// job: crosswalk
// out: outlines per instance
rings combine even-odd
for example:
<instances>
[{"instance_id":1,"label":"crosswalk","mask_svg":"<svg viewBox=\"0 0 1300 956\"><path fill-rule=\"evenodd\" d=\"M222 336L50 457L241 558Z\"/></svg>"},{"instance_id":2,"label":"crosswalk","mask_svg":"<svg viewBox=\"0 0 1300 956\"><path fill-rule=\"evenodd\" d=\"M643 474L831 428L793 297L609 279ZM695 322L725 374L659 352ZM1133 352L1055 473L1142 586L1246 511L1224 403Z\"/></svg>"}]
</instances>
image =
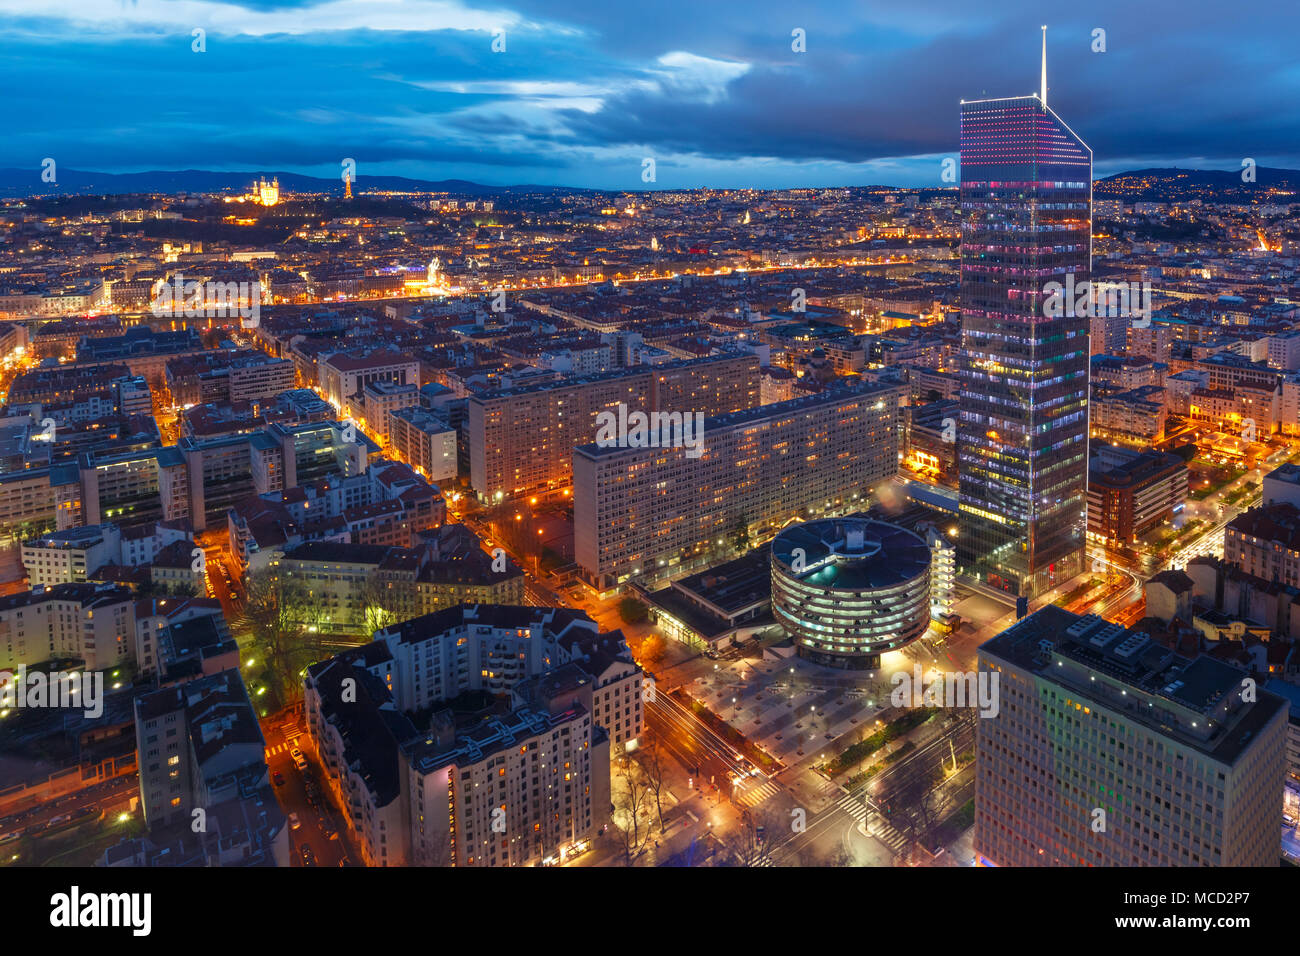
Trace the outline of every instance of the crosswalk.
<instances>
[{"instance_id":1,"label":"crosswalk","mask_svg":"<svg viewBox=\"0 0 1300 956\"><path fill-rule=\"evenodd\" d=\"M908 838L877 813L867 829L870 834L884 845L896 856L902 856L908 847ZM844 795L833 807L823 812L830 813L842 811L853 818L860 825L866 825L867 815L866 805L860 796ZM757 867L770 867L778 865L769 857L765 856L749 865Z\"/></svg>"},{"instance_id":2,"label":"crosswalk","mask_svg":"<svg viewBox=\"0 0 1300 956\"><path fill-rule=\"evenodd\" d=\"M300 736L302 736L301 732L294 732L286 738L284 742L266 748L265 753L267 758L282 753L290 751L297 746L297 742Z\"/></svg>"},{"instance_id":3,"label":"crosswalk","mask_svg":"<svg viewBox=\"0 0 1300 956\"><path fill-rule=\"evenodd\" d=\"M870 834L886 846L897 856L903 854L908 844L909 839L878 814L876 814L867 829ZM854 818L861 825L866 825L867 817L867 808L863 798L845 794L836 805L836 809L842 810Z\"/></svg>"},{"instance_id":4,"label":"crosswalk","mask_svg":"<svg viewBox=\"0 0 1300 956\"><path fill-rule=\"evenodd\" d=\"M781 788L772 781L768 780L758 785L744 784L736 800L739 805L749 808L756 807L771 797L779 793Z\"/></svg>"}]
</instances>

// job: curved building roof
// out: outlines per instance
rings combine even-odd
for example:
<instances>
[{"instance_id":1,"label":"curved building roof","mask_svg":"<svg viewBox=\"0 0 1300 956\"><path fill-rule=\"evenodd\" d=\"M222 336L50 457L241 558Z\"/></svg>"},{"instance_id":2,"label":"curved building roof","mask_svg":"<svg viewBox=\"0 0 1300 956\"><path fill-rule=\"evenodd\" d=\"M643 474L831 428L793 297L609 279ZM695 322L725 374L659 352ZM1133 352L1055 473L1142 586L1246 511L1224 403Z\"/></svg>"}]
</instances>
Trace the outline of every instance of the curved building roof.
<instances>
[{"instance_id":1,"label":"curved building roof","mask_svg":"<svg viewBox=\"0 0 1300 956\"><path fill-rule=\"evenodd\" d=\"M932 555L926 541L915 533L896 525L868 518L845 517L819 520L793 526L781 532L772 542L773 560L781 563L783 573L792 574L818 587L854 590L887 588L910 580L929 571ZM803 549L803 571L795 572L792 567L796 549Z\"/></svg>"}]
</instances>

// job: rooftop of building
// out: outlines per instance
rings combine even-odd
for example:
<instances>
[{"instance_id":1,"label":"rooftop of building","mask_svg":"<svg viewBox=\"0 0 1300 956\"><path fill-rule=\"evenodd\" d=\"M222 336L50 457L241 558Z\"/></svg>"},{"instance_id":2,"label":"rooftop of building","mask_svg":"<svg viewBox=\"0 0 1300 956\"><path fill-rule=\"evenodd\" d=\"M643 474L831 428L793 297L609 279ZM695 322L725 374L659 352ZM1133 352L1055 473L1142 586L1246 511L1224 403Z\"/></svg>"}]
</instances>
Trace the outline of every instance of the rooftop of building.
<instances>
[{"instance_id":1,"label":"rooftop of building","mask_svg":"<svg viewBox=\"0 0 1300 956\"><path fill-rule=\"evenodd\" d=\"M471 397L471 401L480 403L511 398L547 390L580 388L608 381L614 381L631 376L644 374L661 375L667 372L704 364L749 358L757 362L757 355L748 351L730 351L719 354L687 359L681 359L656 365L636 365L604 372L569 377L510 388L493 389Z\"/></svg>"},{"instance_id":2,"label":"rooftop of building","mask_svg":"<svg viewBox=\"0 0 1300 956\"><path fill-rule=\"evenodd\" d=\"M596 625L593 619L583 611L565 608L549 608L509 605L461 604L402 622L387 629L385 633L396 638L399 643L414 643L439 637L448 631L463 626L473 625L502 629L517 629L540 628L558 636L574 626L596 632Z\"/></svg>"},{"instance_id":3,"label":"rooftop of building","mask_svg":"<svg viewBox=\"0 0 1300 956\"><path fill-rule=\"evenodd\" d=\"M1265 480L1270 480L1284 482L1292 484L1300 484L1300 464L1287 462L1279 466L1264 476Z\"/></svg>"},{"instance_id":4,"label":"rooftop of building","mask_svg":"<svg viewBox=\"0 0 1300 956\"><path fill-rule=\"evenodd\" d=\"M766 543L742 556L673 582L671 587L709 605L722 614L731 616L771 600L771 562L770 543Z\"/></svg>"},{"instance_id":5,"label":"rooftop of building","mask_svg":"<svg viewBox=\"0 0 1300 956\"><path fill-rule=\"evenodd\" d=\"M814 587L847 590L876 589L898 585L928 573L931 562L930 547L921 536L900 526L865 517L844 517L807 522L786 528L771 541L773 565Z\"/></svg>"},{"instance_id":6,"label":"rooftop of building","mask_svg":"<svg viewBox=\"0 0 1300 956\"><path fill-rule=\"evenodd\" d=\"M804 395L787 401L758 406L726 414L705 418L704 433L741 427L772 419L787 418L796 413L842 402L884 394L895 390L897 385L869 382L851 384L827 388L810 395ZM646 451L646 448L629 448L614 444L602 445L593 442L575 447L574 454L595 459L629 452Z\"/></svg>"},{"instance_id":7,"label":"rooftop of building","mask_svg":"<svg viewBox=\"0 0 1300 956\"><path fill-rule=\"evenodd\" d=\"M1114 489L1130 488L1169 473L1186 470L1186 461L1177 455L1150 449L1135 449L1107 447L1092 455L1089 460L1089 483Z\"/></svg>"},{"instance_id":8,"label":"rooftop of building","mask_svg":"<svg viewBox=\"0 0 1300 956\"><path fill-rule=\"evenodd\" d=\"M1257 701L1238 704L1248 672L1210 656L1185 657L1152 640L1148 633L1138 628L1129 629L1094 615L1078 615L1049 604L979 646L979 657L991 656L1039 675L1102 707L1125 712L1128 718L1158 735L1168 736L1226 764L1235 762L1255 734L1272 719L1284 701L1271 695L1260 694ZM1127 689L1118 699L1102 694L1109 685L1096 683L1099 674ZM1199 718L1186 726L1170 714L1178 712ZM1226 722L1213 719L1227 708ZM1155 710L1155 701L1162 701L1163 713ZM1091 674L1085 682L1076 673ZM1064 668L1068 660L1078 671ZM1142 698L1148 698L1148 708L1141 707Z\"/></svg>"}]
</instances>

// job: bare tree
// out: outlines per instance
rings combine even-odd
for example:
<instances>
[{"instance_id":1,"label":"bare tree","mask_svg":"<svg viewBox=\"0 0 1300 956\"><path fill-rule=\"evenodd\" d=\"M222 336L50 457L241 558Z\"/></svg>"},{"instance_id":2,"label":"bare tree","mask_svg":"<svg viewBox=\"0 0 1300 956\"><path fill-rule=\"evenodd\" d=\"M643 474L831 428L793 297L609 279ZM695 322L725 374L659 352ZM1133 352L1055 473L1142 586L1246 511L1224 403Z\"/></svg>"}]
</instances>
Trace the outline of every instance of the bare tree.
<instances>
[{"instance_id":1,"label":"bare tree","mask_svg":"<svg viewBox=\"0 0 1300 956\"><path fill-rule=\"evenodd\" d=\"M893 804L904 808L899 812L894 813L890 821L907 839L907 846L903 856L910 860L914 855L916 846L928 843L939 823L942 811L949 799L942 791L943 770L935 767L934 771L919 773L909 779L894 797Z\"/></svg>"},{"instance_id":2,"label":"bare tree","mask_svg":"<svg viewBox=\"0 0 1300 956\"><path fill-rule=\"evenodd\" d=\"M665 788L665 775L667 768L667 760L660 736L647 725L640 736L638 749L634 754L634 758L641 768L644 781L654 800L654 804L661 834L666 831L663 815L662 800Z\"/></svg>"},{"instance_id":3,"label":"bare tree","mask_svg":"<svg viewBox=\"0 0 1300 956\"><path fill-rule=\"evenodd\" d=\"M302 695L302 669L324 656L320 635L314 625L319 618L318 608L305 590L268 569L249 574L245 606L238 622L252 634L254 648L264 657L268 686L277 704L284 705L294 702Z\"/></svg>"},{"instance_id":4,"label":"bare tree","mask_svg":"<svg viewBox=\"0 0 1300 956\"><path fill-rule=\"evenodd\" d=\"M617 816L621 818L621 827L616 824L622 836L625 864L631 866L641 856L651 838L650 820L646 819L649 790L644 778L644 773L637 761L625 758L620 767L619 778L623 785L616 804Z\"/></svg>"},{"instance_id":5,"label":"bare tree","mask_svg":"<svg viewBox=\"0 0 1300 956\"><path fill-rule=\"evenodd\" d=\"M738 865L748 867L772 865L771 845L768 841L770 834L775 832L771 827L768 815L757 808L752 808L744 812L738 832L728 840L727 845Z\"/></svg>"},{"instance_id":6,"label":"bare tree","mask_svg":"<svg viewBox=\"0 0 1300 956\"><path fill-rule=\"evenodd\" d=\"M396 623L401 619L398 606L398 601L389 582L384 581L377 572L371 571L366 577L361 587L360 598L362 617L362 625L367 635L371 635Z\"/></svg>"}]
</instances>

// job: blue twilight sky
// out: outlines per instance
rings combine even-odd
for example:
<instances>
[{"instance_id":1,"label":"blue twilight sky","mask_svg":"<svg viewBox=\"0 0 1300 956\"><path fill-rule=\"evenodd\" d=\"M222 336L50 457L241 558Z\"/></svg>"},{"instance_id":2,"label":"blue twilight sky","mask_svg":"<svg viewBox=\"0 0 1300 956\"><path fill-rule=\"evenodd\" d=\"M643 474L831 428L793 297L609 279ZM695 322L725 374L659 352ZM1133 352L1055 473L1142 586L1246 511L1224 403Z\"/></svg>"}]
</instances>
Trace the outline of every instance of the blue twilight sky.
<instances>
[{"instance_id":1,"label":"blue twilight sky","mask_svg":"<svg viewBox=\"0 0 1300 956\"><path fill-rule=\"evenodd\" d=\"M1265 166L1300 167L1300 3L1223 4L1222 0L1050 2L1023 0L828 0L805 6L785 0L270 0L0 0L0 47L5 105L0 167L38 167L45 156L68 168L117 172L183 168L285 170L336 177L342 157L356 158L360 186L366 173L465 179L500 185L531 183L640 189L643 157L656 159L657 186L940 185L940 160L957 149L959 98L1028 94L1038 87L1040 24L1048 24L1049 102L1094 150L1098 175L1156 164L1236 169L1246 156ZM206 29L206 53L191 52L193 29ZM806 53L792 52L794 29L806 31ZM1096 28L1105 29L1105 53L1092 53ZM498 30L504 30L505 52L491 49Z\"/></svg>"}]
</instances>

